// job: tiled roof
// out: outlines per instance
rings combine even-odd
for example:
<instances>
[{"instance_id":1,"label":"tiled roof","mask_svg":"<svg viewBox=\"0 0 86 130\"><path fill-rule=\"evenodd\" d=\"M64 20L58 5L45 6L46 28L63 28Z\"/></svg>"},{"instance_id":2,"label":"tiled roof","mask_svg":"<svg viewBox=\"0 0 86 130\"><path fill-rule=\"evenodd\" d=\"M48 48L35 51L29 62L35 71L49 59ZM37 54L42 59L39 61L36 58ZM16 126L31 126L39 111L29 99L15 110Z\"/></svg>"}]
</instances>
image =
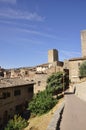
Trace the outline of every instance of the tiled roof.
<instances>
[{"instance_id":1,"label":"tiled roof","mask_svg":"<svg viewBox=\"0 0 86 130\"><path fill-rule=\"evenodd\" d=\"M37 67L46 67L50 64L48 63L43 64L37 65Z\"/></svg>"},{"instance_id":2,"label":"tiled roof","mask_svg":"<svg viewBox=\"0 0 86 130\"><path fill-rule=\"evenodd\" d=\"M28 81L18 78L0 78L0 88L5 88L10 87L21 86L30 84L34 84L34 81Z\"/></svg>"},{"instance_id":3,"label":"tiled roof","mask_svg":"<svg viewBox=\"0 0 86 130\"><path fill-rule=\"evenodd\" d=\"M75 61L82 60L86 60L86 57L80 57L76 58L72 58L68 60L70 61Z\"/></svg>"}]
</instances>

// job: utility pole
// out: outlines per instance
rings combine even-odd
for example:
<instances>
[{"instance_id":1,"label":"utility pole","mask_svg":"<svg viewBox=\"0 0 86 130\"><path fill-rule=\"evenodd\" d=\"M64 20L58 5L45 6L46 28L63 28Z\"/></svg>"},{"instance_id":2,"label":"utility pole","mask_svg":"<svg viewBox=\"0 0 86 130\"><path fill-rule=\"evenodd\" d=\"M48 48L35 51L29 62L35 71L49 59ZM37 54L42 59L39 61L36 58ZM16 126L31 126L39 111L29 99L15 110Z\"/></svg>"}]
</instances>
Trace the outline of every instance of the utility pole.
<instances>
[{"instance_id":1,"label":"utility pole","mask_svg":"<svg viewBox=\"0 0 86 130\"><path fill-rule=\"evenodd\" d=\"M63 72L63 97L64 95L64 77L65 75L63 70Z\"/></svg>"}]
</instances>

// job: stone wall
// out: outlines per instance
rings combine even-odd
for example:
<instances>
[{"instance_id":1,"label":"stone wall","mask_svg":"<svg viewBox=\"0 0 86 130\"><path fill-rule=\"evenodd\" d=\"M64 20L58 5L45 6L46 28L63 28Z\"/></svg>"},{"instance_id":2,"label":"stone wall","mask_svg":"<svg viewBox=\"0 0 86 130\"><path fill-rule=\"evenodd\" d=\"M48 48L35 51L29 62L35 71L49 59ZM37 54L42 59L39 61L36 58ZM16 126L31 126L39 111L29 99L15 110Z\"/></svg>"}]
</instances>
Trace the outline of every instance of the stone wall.
<instances>
[{"instance_id":1,"label":"stone wall","mask_svg":"<svg viewBox=\"0 0 86 130\"><path fill-rule=\"evenodd\" d=\"M35 80L34 91L35 94L41 91L45 90L46 86L46 81L48 77L48 75L46 74L36 74L34 80Z\"/></svg>"},{"instance_id":2,"label":"stone wall","mask_svg":"<svg viewBox=\"0 0 86 130\"><path fill-rule=\"evenodd\" d=\"M86 79L85 82L82 82L78 84L75 84L76 90L75 95L76 93L76 97L77 96L81 99L85 101L86 101Z\"/></svg>"},{"instance_id":3,"label":"stone wall","mask_svg":"<svg viewBox=\"0 0 86 130\"><path fill-rule=\"evenodd\" d=\"M80 81L79 74L79 68L81 64L85 61L86 61L86 59L81 59L83 58L79 59L71 60L69 62L69 79L72 80L70 81L75 83Z\"/></svg>"},{"instance_id":4,"label":"stone wall","mask_svg":"<svg viewBox=\"0 0 86 130\"><path fill-rule=\"evenodd\" d=\"M63 68L65 69L69 69L69 60L64 60L64 64Z\"/></svg>"}]
</instances>

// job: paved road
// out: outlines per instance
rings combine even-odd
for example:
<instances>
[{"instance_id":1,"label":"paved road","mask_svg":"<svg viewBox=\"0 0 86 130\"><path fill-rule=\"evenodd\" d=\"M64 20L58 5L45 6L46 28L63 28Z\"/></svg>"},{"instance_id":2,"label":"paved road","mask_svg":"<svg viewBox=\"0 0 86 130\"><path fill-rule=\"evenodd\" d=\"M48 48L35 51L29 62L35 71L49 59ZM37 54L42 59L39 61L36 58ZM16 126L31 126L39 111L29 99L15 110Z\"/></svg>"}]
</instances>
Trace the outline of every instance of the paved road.
<instances>
[{"instance_id":1,"label":"paved road","mask_svg":"<svg viewBox=\"0 0 86 130\"><path fill-rule=\"evenodd\" d=\"M86 130L86 102L83 101L77 97L73 94L69 95L66 95L65 98L65 107L63 113L62 120L60 126L60 130Z\"/></svg>"}]
</instances>

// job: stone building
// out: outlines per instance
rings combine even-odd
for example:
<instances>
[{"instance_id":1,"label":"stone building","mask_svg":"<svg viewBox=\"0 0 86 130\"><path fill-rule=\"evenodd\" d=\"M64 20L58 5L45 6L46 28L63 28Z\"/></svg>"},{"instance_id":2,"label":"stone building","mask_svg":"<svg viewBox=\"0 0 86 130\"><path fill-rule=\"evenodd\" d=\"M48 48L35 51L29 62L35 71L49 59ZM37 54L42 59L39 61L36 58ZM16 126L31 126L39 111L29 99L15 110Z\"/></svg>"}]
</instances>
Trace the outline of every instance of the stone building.
<instances>
[{"instance_id":1,"label":"stone building","mask_svg":"<svg viewBox=\"0 0 86 130\"><path fill-rule=\"evenodd\" d=\"M58 51L55 49L51 49L53 50L49 50L48 53L48 63L43 64L35 66L36 67L26 67L14 69L10 69L5 71L4 74L4 78L18 78L23 79L27 81L33 81L35 82L34 89L34 93L36 93L45 89L46 87L46 81L49 76L53 73L61 71L63 71L63 62L58 60L59 59L58 56Z\"/></svg>"},{"instance_id":2,"label":"stone building","mask_svg":"<svg viewBox=\"0 0 86 130\"><path fill-rule=\"evenodd\" d=\"M48 63L54 63L52 62L58 61L58 51L55 49L51 49L53 50L49 50L48 53Z\"/></svg>"},{"instance_id":3,"label":"stone building","mask_svg":"<svg viewBox=\"0 0 86 130\"><path fill-rule=\"evenodd\" d=\"M80 77L79 68L81 64L85 61L86 61L86 58L84 57L80 57L82 58L75 58L69 59L69 77L71 81L71 82L75 83L80 82Z\"/></svg>"},{"instance_id":4,"label":"stone building","mask_svg":"<svg viewBox=\"0 0 86 130\"><path fill-rule=\"evenodd\" d=\"M86 30L82 31L81 32L81 43L82 53L82 57L86 57Z\"/></svg>"},{"instance_id":5,"label":"stone building","mask_svg":"<svg viewBox=\"0 0 86 130\"><path fill-rule=\"evenodd\" d=\"M9 119L13 117L15 113L16 114L22 114L24 112L25 108L26 106L27 108L28 101L30 101L33 96L34 92L33 94L34 89L33 91L34 87L34 82L30 82L16 78L13 79L9 78L11 79L6 78L8 79L2 78L0 80L0 129L3 124L5 125Z\"/></svg>"},{"instance_id":6,"label":"stone building","mask_svg":"<svg viewBox=\"0 0 86 130\"><path fill-rule=\"evenodd\" d=\"M64 68L69 69L69 78L71 81L71 82L75 83L80 82L80 80L79 76L80 76L79 72L79 68L81 64L85 61L86 61L86 30L82 31L81 32L81 48L82 56L77 58L74 58L64 61Z\"/></svg>"},{"instance_id":7,"label":"stone building","mask_svg":"<svg viewBox=\"0 0 86 130\"><path fill-rule=\"evenodd\" d=\"M4 77L4 73L5 69L1 68L1 65L0 67L0 76L3 77Z\"/></svg>"},{"instance_id":8,"label":"stone building","mask_svg":"<svg viewBox=\"0 0 86 130\"><path fill-rule=\"evenodd\" d=\"M51 68L47 69L47 72L45 73L36 73L34 77L35 84L34 85L34 92L35 94L46 89L46 84L47 86L46 82L48 77L53 73L60 72L60 71L63 72L63 67L59 66L54 67L52 66Z\"/></svg>"},{"instance_id":9,"label":"stone building","mask_svg":"<svg viewBox=\"0 0 86 130\"><path fill-rule=\"evenodd\" d=\"M48 50L48 69L52 68L56 69L54 68L59 68L59 67L63 68L63 62L61 61L59 61L59 57L58 50L54 49L50 50Z\"/></svg>"},{"instance_id":10,"label":"stone building","mask_svg":"<svg viewBox=\"0 0 86 130\"><path fill-rule=\"evenodd\" d=\"M42 91L46 89L46 84L47 86L46 82L48 77L53 73L60 72L58 71L63 71L63 62L58 60L59 59L58 56L58 51L55 49L51 49L53 50L49 50L48 53L48 63L44 64L43 64L36 66L36 72L34 76L35 85L34 86L34 93L39 93L37 92Z\"/></svg>"},{"instance_id":11,"label":"stone building","mask_svg":"<svg viewBox=\"0 0 86 130\"><path fill-rule=\"evenodd\" d=\"M49 64L47 63L45 64L43 64L36 66L36 73L46 73L47 71L48 68L49 70Z\"/></svg>"}]
</instances>

